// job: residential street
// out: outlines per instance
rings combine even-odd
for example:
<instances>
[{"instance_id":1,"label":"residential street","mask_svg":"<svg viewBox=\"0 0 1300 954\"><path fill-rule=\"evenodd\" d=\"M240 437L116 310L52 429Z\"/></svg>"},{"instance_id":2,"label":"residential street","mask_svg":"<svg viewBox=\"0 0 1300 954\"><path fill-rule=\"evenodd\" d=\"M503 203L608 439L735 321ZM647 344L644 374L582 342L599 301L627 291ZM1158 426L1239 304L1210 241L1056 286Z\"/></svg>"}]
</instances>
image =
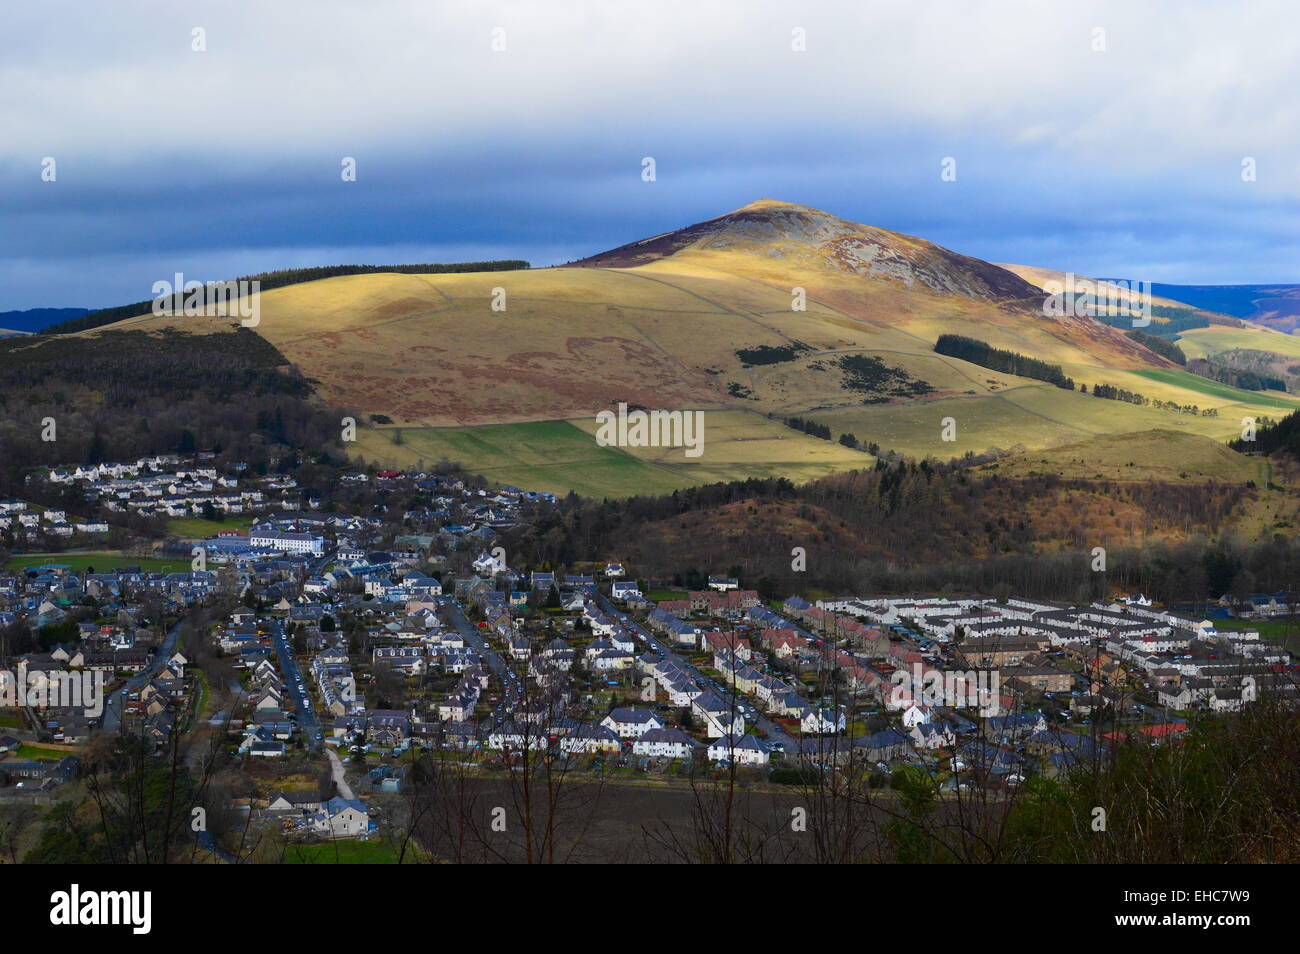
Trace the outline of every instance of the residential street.
<instances>
[{"instance_id":1,"label":"residential street","mask_svg":"<svg viewBox=\"0 0 1300 954\"><path fill-rule=\"evenodd\" d=\"M308 695L305 682L300 683L301 674L294 656L282 621L277 620L273 623L272 634L273 642L279 662L280 671L284 677L288 693L294 704L298 717L298 724L307 748L312 751L318 751L322 746L322 741L316 738L321 732L320 722L308 706Z\"/></svg>"},{"instance_id":2,"label":"residential street","mask_svg":"<svg viewBox=\"0 0 1300 954\"><path fill-rule=\"evenodd\" d=\"M102 730L106 732L116 732L120 730L124 703L129 693L142 687L158 674L164 667L168 658L174 653L182 621L178 621L168 632L162 644L146 669L127 680L123 686L111 692L105 702L101 725Z\"/></svg>"},{"instance_id":3,"label":"residential street","mask_svg":"<svg viewBox=\"0 0 1300 954\"><path fill-rule=\"evenodd\" d=\"M683 656L674 652L647 629L635 621L632 617L615 607L602 592L598 597L598 604L604 613L623 622L655 654L674 660L691 674L697 682L725 700L732 694L732 689L719 683L698 669ZM796 740L758 709L755 701L744 695L737 694L737 702L753 708L754 714L744 714L746 721L755 724L765 731L768 741L784 745L789 752Z\"/></svg>"}]
</instances>

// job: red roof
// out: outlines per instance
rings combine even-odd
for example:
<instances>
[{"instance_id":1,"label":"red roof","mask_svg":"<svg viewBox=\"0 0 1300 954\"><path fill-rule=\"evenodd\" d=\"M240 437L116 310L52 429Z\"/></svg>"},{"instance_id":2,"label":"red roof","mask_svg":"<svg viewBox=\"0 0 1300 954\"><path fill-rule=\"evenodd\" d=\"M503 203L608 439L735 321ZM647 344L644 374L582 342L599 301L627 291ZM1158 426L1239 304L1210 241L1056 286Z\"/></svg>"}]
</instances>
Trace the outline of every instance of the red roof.
<instances>
[{"instance_id":1,"label":"red roof","mask_svg":"<svg viewBox=\"0 0 1300 954\"><path fill-rule=\"evenodd\" d=\"M1187 731L1188 727L1187 723L1163 723L1141 728L1139 731L1152 737L1161 738Z\"/></svg>"}]
</instances>

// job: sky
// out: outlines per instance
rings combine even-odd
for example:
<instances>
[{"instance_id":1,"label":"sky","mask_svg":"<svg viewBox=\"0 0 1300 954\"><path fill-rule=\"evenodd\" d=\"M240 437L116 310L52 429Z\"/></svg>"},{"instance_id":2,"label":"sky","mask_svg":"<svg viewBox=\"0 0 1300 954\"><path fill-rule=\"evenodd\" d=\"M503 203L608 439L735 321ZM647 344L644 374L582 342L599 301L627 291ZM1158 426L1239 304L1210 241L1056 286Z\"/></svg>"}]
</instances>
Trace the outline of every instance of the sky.
<instances>
[{"instance_id":1,"label":"sky","mask_svg":"<svg viewBox=\"0 0 1300 954\"><path fill-rule=\"evenodd\" d=\"M105 307L150 298L153 283L181 271L187 279L216 280L277 268L346 263L387 264L509 258L553 265L725 213L761 197L804 203L856 221L917 235L969 255L1102 276L1197 284L1300 282L1300 37L1288 2L1168 3L691 0L687 2L413 2L312 0L12 4L0 44L0 308ZM656 162L653 182L642 176L646 156ZM355 160L355 182L341 175L348 158Z\"/></svg>"}]
</instances>

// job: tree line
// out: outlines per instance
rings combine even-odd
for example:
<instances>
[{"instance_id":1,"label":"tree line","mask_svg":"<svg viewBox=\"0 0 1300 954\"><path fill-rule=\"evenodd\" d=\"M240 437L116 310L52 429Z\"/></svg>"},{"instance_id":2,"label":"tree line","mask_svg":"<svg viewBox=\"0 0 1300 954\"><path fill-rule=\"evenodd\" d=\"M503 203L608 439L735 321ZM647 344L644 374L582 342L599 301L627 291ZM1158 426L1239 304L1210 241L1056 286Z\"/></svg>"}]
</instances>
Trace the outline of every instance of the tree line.
<instances>
[{"instance_id":1,"label":"tree line","mask_svg":"<svg viewBox=\"0 0 1300 954\"><path fill-rule=\"evenodd\" d=\"M523 260L492 260L475 262L407 265L339 265L277 270L240 277L232 282L259 281L261 292L295 284L348 275L379 273L428 274L515 270L528 269L531 263ZM70 334L92 329L128 318L150 313L155 300L150 299L125 305L101 309L80 317L56 323L44 329L40 334Z\"/></svg>"},{"instance_id":2,"label":"tree line","mask_svg":"<svg viewBox=\"0 0 1300 954\"><path fill-rule=\"evenodd\" d=\"M311 401L312 385L292 368L271 344L247 328L209 334L170 333L163 337L140 331L103 332L91 338L64 336L0 340L0 445L6 449L0 464L0 494L23 495L25 472L33 467L102 462L154 454L214 450L265 469L271 461L291 457L290 448L314 448L313 457L343 458L340 421L347 411L325 408Z\"/></svg>"},{"instance_id":3,"label":"tree line","mask_svg":"<svg viewBox=\"0 0 1300 954\"><path fill-rule=\"evenodd\" d=\"M1061 366L1042 361L1013 351L993 347L981 340L953 334L942 334L933 346L936 353L958 358L992 370L1043 381L1066 390L1074 390L1074 381L1066 376Z\"/></svg>"},{"instance_id":4,"label":"tree line","mask_svg":"<svg viewBox=\"0 0 1300 954\"><path fill-rule=\"evenodd\" d=\"M1154 352L1180 365L1187 365L1186 355L1175 342L1140 330L1135 329L1126 332L1126 336Z\"/></svg>"},{"instance_id":5,"label":"tree line","mask_svg":"<svg viewBox=\"0 0 1300 954\"><path fill-rule=\"evenodd\" d=\"M1188 362L1187 369L1198 376L1244 390L1255 391L1270 390L1285 391L1289 390L1285 381L1275 376L1246 369L1236 368L1211 360L1197 358Z\"/></svg>"},{"instance_id":6,"label":"tree line","mask_svg":"<svg viewBox=\"0 0 1300 954\"><path fill-rule=\"evenodd\" d=\"M953 591L987 593L1000 584L1021 595L1068 600L1099 595L1109 583L1190 599L1226 593L1238 570L1250 570L1260 586L1289 587L1300 567L1300 545L1284 552L1233 546L1211 559L1203 552L1178 550L1177 539L1215 540L1226 532L1254 491L1246 485L1070 480L1054 475L1009 479L928 461L891 463L879 457L874 468L834 475L799 486L782 479L751 480L684 489L665 496L596 501L571 496L544 510L531 527L515 530L507 548L534 565L565 565L605 559L625 560L647 579L676 583L717 573L742 576L748 585L774 596L801 593ZM1092 549L1098 545L1109 551L1109 571L1102 575L1091 570ZM807 567L796 571L790 558L794 547L804 548Z\"/></svg>"}]
</instances>

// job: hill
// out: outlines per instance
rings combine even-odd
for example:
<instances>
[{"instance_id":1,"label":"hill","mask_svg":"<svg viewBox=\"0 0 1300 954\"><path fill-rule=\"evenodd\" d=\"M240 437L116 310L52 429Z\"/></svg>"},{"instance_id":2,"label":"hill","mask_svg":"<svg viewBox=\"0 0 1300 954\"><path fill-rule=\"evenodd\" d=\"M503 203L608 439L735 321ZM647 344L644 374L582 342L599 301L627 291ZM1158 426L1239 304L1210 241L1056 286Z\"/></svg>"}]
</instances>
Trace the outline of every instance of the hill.
<instances>
[{"instance_id":1,"label":"hill","mask_svg":"<svg viewBox=\"0 0 1300 954\"><path fill-rule=\"evenodd\" d=\"M981 473L997 473L1009 477L1027 477L1051 474L1067 479L1142 481L1153 480L1186 483L1213 481L1242 484L1252 481L1262 484L1267 480L1267 462L1245 456L1210 438L1172 430L1156 429L1071 443L1050 449L1023 453L979 467Z\"/></svg>"},{"instance_id":2,"label":"hill","mask_svg":"<svg viewBox=\"0 0 1300 954\"><path fill-rule=\"evenodd\" d=\"M10 331L28 333L39 333L51 325L79 318L89 313L87 308L34 308L30 309L0 312L0 328Z\"/></svg>"},{"instance_id":3,"label":"hill","mask_svg":"<svg viewBox=\"0 0 1300 954\"><path fill-rule=\"evenodd\" d=\"M1192 376L1141 377L1145 372L1173 372L1176 366L1115 328L1089 317L1046 315L1042 290L1012 271L901 233L855 223L806 206L762 200L721 216L554 268L452 273L386 272L342 275L265 290L259 295L260 321L255 329L313 385L320 403L361 410L363 422L409 429L410 447L423 440L429 453L460 449L465 466L511 475L540 464L526 453L507 461L501 455L522 443L492 439L495 450L476 463L471 440L419 431L561 421L580 423L621 402L640 407L740 413L730 432L754 428L744 461L736 458L732 436L706 449L693 468L680 461L669 483L695 484L709 467L726 476L784 474L799 479L856 464L859 458L820 461L811 468L787 456L794 443L761 440L772 419L803 417L880 448L945 459L972 451L1050 446L1096 435L1176 426L1227 441L1239 430L1231 419L1297 405L1289 398L1191 386ZM1063 391L1048 396L1037 382L933 351L943 334L956 334L1061 367L1077 383L1126 389L1173 405L1216 409L1219 421ZM231 318L158 318L147 313L107 327L158 333L228 330ZM363 454L396 463L411 456L382 434L363 435ZM559 465L548 472L594 493L603 487ZM629 492L625 463L602 489L614 495ZM956 441L941 440L942 421L958 421Z\"/></svg>"},{"instance_id":4,"label":"hill","mask_svg":"<svg viewBox=\"0 0 1300 954\"><path fill-rule=\"evenodd\" d=\"M1300 285L1292 284L1248 285L1172 285L1156 283L1153 287L1153 293L1188 303L1195 307L1219 312L1262 326L1288 333L1294 332L1300 325Z\"/></svg>"}]
</instances>

